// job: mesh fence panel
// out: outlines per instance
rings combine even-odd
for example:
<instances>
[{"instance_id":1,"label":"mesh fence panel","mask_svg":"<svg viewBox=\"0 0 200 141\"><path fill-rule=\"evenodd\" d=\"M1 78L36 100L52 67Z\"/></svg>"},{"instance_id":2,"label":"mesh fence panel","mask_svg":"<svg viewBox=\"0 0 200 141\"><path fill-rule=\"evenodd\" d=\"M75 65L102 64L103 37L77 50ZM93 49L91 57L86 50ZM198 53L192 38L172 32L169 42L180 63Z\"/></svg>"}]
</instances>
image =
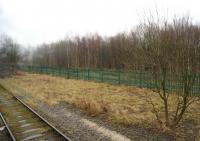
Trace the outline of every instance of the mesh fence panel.
<instances>
[{"instance_id":1,"label":"mesh fence panel","mask_svg":"<svg viewBox=\"0 0 200 141\"><path fill-rule=\"evenodd\" d=\"M143 71L137 71L139 70L132 71L118 70L98 69L83 69L71 68L67 69L63 68L58 69L58 68L47 67L29 66L19 66L19 69L23 71L31 72L36 73L41 73L46 74L63 77L71 79L77 79L94 81L99 82L103 82L113 84L120 84L145 88L156 89L157 87L161 87L161 83L156 83L153 76L151 72ZM178 92L183 90L183 84L179 82L181 82L179 77L174 75L170 75L172 76L169 76L166 82L166 90L169 92ZM195 82L192 88L192 94L200 94L200 75L199 73L196 77Z\"/></svg>"}]
</instances>

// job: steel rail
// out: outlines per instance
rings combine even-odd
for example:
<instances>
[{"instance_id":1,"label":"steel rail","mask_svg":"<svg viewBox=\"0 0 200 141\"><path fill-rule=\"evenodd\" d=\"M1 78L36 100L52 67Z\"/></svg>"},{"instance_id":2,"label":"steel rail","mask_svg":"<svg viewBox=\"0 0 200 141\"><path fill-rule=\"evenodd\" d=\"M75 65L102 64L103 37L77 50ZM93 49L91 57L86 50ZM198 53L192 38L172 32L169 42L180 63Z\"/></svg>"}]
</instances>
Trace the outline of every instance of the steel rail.
<instances>
[{"instance_id":1,"label":"steel rail","mask_svg":"<svg viewBox=\"0 0 200 141\"><path fill-rule=\"evenodd\" d=\"M2 114L0 112L0 116L2 120L6 127L6 128L8 131L13 141L17 141L16 140L8 125L5 120Z\"/></svg>"},{"instance_id":2,"label":"steel rail","mask_svg":"<svg viewBox=\"0 0 200 141\"><path fill-rule=\"evenodd\" d=\"M21 100L17 97L13 95L11 95L15 98L21 103L29 110L36 115L44 122L47 124L58 133L64 138L68 141L71 141L69 138L60 131L54 126L50 123L44 118L40 115L34 110L31 108Z\"/></svg>"},{"instance_id":3,"label":"steel rail","mask_svg":"<svg viewBox=\"0 0 200 141\"><path fill-rule=\"evenodd\" d=\"M12 95L13 99L14 98L21 103L21 104L35 115L42 121L52 128L52 129L67 141L71 141L72 140L68 137L53 125L49 122L43 117L40 115L34 110L25 103L20 99L13 94L13 93L8 90L2 85L0 83L0 87L2 88ZM9 133L10 133L12 134L12 138L15 139L12 141L16 141L16 140L15 138L14 137L10 129L9 128L7 129L9 129ZM7 128L8 126L7 124Z\"/></svg>"}]
</instances>

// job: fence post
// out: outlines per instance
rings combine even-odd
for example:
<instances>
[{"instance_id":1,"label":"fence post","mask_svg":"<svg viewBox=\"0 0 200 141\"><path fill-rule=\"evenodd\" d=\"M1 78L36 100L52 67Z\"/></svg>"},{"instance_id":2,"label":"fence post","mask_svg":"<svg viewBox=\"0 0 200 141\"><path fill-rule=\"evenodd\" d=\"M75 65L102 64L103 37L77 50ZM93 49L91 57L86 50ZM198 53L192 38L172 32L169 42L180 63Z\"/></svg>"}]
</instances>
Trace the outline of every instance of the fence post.
<instances>
[{"instance_id":1,"label":"fence post","mask_svg":"<svg viewBox=\"0 0 200 141\"><path fill-rule=\"evenodd\" d=\"M37 69L37 73L41 72L40 71L40 66L38 66Z\"/></svg>"},{"instance_id":2,"label":"fence post","mask_svg":"<svg viewBox=\"0 0 200 141\"><path fill-rule=\"evenodd\" d=\"M87 79L90 80L90 74L89 76L90 71L88 67L87 72Z\"/></svg>"},{"instance_id":3,"label":"fence post","mask_svg":"<svg viewBox=\"0 0 200 141\"><path fill-rule=\"evenodd\" d=\"M48 70L48 66L46 66L46 74L49 74Z\"/></svg>"},{"instance_id":4,"label":"fence post","mask_svg":"<svg viewBox=\"0 0 200 141\"><path fill-rule=\"evenodd\" d=\"M35 69L36 69L36 73L39 73L39 66L36 66Z\"/></svg>"},{"instance_id":5,"label":"fence post","mask_svg":"<svg viewBox=\"0 0 200 141\"><path fill-rule=\"evenodd\" d=\"M104 81L103 76L103 69L101 69L101 82L103 82Z\"/></svg>"},{"instance_id":6,"label":"fence post","mask_svg":"<svg viewBox=\"0 0 200 141\"><path fill-rule=\"evenodd\" d=\"M61 68L59 66L59 74L57 75L61 76Z\"/></svg>"},{"instance_id":7,"label":"fence post","mask_svg":"<svg viewBox=\"0 0 200 141\"><path fill-rule=\"evenodd\" d=\"M77 73L77 78L78 80L78 75L79 71L77 67L76 71Z\"/></svg>"},{"instance_id":8,"label":"fence post","mask_svg":"<svg viewBox=\"0 0 200 141\"><path fill-rule=\"evenodd\" d=\"M56 70L53 66L52 70L53 68L53 76L55 76L56 72Z\"/></svg>"},{"instance_id":9,"label":"fence post","mask_svg":"<svg viewBox=\"0 0 200 141\"><path fill-rule=\"evenodd\" d=\"M35 68L36 70L37 75L39 72L39 66L36 66Z\"/></svg>"},{"instance_id":10,"label":"fence post","mask_svg":"<svg viewBox=\"0 0 200 141\"><path fill-rule=\"evenodd\" d=\"M69 68L67 68L67 79L69 79Z\"/></svg>"},{"instance_id":11,"label":"fence post","mask_svg":"<svg viewBox=\"0 0 200 141\"><path fill-rule=\"evenodd\" d=\"M120 76L121 78L120 70L119 68L118 75L118 84L121 84L121 81L120 78L121 80Z\"/></svg>"},{"instance_id":12,"label":"fence post","mask_svg":"<svg viewBox=\"0 0 200 141\"><path fill-rule=\"evenodd\" d=\"M50 71L50 75L53 75L53 71L51 66Z\"/></svg>"},{"instance_id":13,"label":"fence post","mask_svg":"<svg viewBox=\"0 0 200 141\"><path fill-rule=\"evenodd\" d=\"M56 76L57 72L56 66L54 69L54 76Z\"/></svg>"},{"instance_id":14,"label":"fence post","mask_svg":"<svg viewBox=\"0 0 200 141\"><path fill-rule=\"evenodd\" d=\"M142 85L142 81L141 76L142 78L141 72L139 72L139 86L141 89Z\"/></svg>"},{"instance_id":15,"label":"fence post","mask_svg":"<svg viewBox=\"0 0 200 141\"><path fill-rule=\"evenodd\" d=\"M200 91L200 77L200 73L198 73L197 78L197 82L199 85L199 87L197 84L197 91ZM198 90L198 88L199 88L199 89Z\"/></svg>"}]
</instances>

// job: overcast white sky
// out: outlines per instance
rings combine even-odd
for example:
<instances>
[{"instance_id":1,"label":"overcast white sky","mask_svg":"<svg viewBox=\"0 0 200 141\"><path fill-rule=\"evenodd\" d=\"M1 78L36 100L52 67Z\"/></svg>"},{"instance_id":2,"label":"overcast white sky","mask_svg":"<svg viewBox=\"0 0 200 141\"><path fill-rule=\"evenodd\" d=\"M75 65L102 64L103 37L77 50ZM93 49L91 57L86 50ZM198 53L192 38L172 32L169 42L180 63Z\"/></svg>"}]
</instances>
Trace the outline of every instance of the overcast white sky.
<instances>
[{"instance_id":1,"label":"overcast white sky","mask_svg":"<svg viewBox=\"0 0 200 141\"><path fill-rule=\"evenodd\" d=\"M170 18L175 14L180 15L189 14L193 18L195 22L200 22L200 2L197 0L0 0L0 32L8 34L10 36L20 43L26 45L34 45L39 44L45 42L49 42L61 39L66 37L66 35L77 35L75 34L83 35L89 33L94 33L96 32L103 36L110 36L122 31L126 31L130 29L139 23L144 17L145 13L148 15L149 11L155 11L156 8L160 16L164 16Z\"/></svg>"}]
</instances>

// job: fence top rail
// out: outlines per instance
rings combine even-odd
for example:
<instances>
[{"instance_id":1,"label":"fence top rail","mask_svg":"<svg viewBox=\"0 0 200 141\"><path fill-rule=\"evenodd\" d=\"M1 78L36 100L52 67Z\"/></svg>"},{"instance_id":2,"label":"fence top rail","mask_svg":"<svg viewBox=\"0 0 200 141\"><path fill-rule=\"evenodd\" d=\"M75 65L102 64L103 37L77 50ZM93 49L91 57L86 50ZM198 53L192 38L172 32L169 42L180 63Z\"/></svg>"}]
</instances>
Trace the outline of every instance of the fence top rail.
<instances>
[{"instance_id":1,"label":"fence top rail","mask_svg":"<svg viewBox=\"0 0 200 141\"><path fill-rule=\"evenodd\" d=\"M60 70L63 71L72 71L76 72L79 71L79 72L83 71L87 72L90 71L91 73L94 72L100 72L107 73L116 74L116 75L120 73L120 74L127 75L136 75L136 74L141 76L150 77L152 76L152 71L138 70L132 70L118 69L120 70L114 69L108 69L104 68L106 69L96 68L60 68L45 66L36 66L26 65L28 66L24 65L18 65L19 68L36 69L40 70L42 69L58 71ZM171 81L173 78L177 80L180 76L177 75L179 74L170 74L168 77L169 80ZM197 72L193 74L196 75L197 80L199 80L200 82L200 72Z\"/></svg>"},{"instance_id":2,"label":"fence top rail","mask_svg":"<svg viewBox=\"0 0 200 141\"><path fill-rule=\"evenodd\" d=\"M130 71L124 70L115 70L103 69L73 68L68 68L70 69L64 68L55 68L44 66L21 66L22 70L34 72L39 73L46 73L58 76L67 76L67 78L85 79L88 80L95 80L99 82L102 82L116 84L122 84L132 86L137 86L142 87L149 88L153 89L157 87L161 87L161 83L158 83L154 80L152 72L134 70ZM166 85L166 89L172 91L182 91L184 86L182 82L181 78L175 75L172 75L167 78ZM196 93L200 94L200 75L199 72L196 76L195 84L192 88L192 93L196 94ZM44 68L45 70L42 69Z\"/></svg>"}]
</instances>

